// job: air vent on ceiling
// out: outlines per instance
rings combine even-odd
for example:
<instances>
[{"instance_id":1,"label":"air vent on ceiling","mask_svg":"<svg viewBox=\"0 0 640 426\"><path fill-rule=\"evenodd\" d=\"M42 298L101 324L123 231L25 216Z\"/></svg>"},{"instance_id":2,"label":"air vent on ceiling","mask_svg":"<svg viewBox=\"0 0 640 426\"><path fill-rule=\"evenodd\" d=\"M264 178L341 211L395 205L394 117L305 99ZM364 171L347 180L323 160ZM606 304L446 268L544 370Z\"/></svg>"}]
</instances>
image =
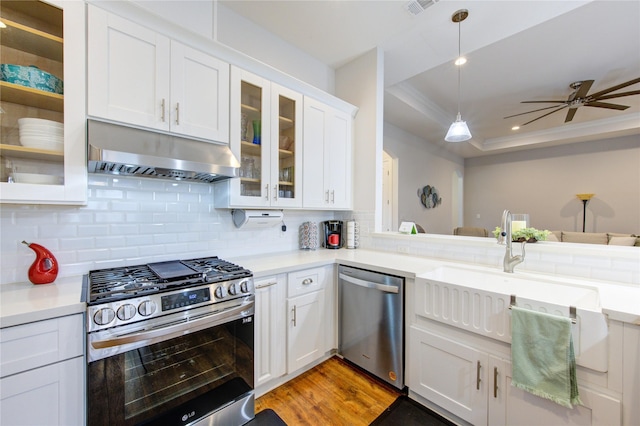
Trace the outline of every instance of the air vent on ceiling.
<instances>
[{"instance_id":1,"label":"air vent on ceiling","mask_svg":"<svg viewBox=\"0 0 640 426\"><path fill-rule=\"evenodd\" d=\"M406 8L408 12L412 15L417 16L429 7L435 4L438 0L413 0L406 4Z\"/></svg>"}]
</instances>

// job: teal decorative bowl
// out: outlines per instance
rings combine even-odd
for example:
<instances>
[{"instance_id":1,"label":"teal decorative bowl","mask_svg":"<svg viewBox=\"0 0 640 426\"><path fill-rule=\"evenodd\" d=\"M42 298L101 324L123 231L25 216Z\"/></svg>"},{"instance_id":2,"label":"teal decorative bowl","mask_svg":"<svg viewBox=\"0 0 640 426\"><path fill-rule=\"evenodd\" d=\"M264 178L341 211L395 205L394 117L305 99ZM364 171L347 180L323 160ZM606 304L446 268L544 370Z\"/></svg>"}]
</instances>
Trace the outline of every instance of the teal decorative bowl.
<instances>
[{"instance_id":1,"label":"teal decorative bowl","mask_svg":"<svg viewBox=\"0 0 640 426\"><path fill-rule=\"evenodd\" d=\"M10 83L24 86L53 93L63 94L63 81L57 77L34 66L24 66L9 64L0 64L0 80Z\"/></svg>"}]
</instances>

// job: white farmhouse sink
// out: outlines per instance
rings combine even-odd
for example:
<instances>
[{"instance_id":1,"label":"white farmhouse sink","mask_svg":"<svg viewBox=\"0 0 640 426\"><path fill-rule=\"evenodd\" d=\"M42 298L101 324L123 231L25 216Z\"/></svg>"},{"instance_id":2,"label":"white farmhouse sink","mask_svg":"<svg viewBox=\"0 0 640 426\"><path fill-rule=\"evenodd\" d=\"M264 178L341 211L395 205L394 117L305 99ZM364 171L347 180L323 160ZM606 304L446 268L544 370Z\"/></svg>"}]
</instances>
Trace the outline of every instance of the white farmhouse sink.
<instances>
[{"instance_id":1,"label":"white farmhouse sink","mask_svg":"<svg viewBox=\"0 0 640 426\"><path fill-rule=\"evenodd\" d=\"M507 273L499 271L493 271L478 269L469 269L461 267L443 266L421 276L441 282L508 295L515 295L517 300L524 299L550 303L556 305L568 307L572 306L583 309L601 312L599 293L597 288L569 283L565 281L552 279L545 277L538 277L532 274L524 275L516 273Z\"/></svg>"},{"instance_id":2,"label":"white farmhouse sink","mask_svg":"<svg viewBox=\"0 0 640 426\"><path fill-rule=\"evenodd\" d=\"M511 343L511 318L509 309L511 296L515 296L515 304L520 307L566 317L570 316L570 307L576 307L576 323L571 325L577 364L601 372L608 371L608 326L606 317L602 314L598 288L580 284L579 280L546 277L528 273L510 273L479 267L442 266L416 277L414 307L416 315L424 317L507 343Z\"/></svg>"}]
</instances>

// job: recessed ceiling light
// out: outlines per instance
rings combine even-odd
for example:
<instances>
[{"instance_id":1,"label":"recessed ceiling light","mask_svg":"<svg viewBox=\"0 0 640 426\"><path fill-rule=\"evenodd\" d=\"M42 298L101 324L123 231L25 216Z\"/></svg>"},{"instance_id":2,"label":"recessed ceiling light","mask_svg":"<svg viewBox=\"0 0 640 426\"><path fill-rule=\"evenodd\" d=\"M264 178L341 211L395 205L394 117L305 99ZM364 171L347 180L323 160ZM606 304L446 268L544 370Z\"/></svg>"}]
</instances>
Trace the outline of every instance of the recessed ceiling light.
<instances>
[{"instance_id":1,"label":"recessed ceiling light","mask_svg":"<svg viewBox=\"0 0 640 426\"><path fill-rule=\"evenodd\" d=\"M511 130L515 130L513 131L518 130L520 129L520 126L515 126L511 128L513 129Z\"/></svg>"},{"instance_id":2,"label":"recessed ceiling light","mask_svg":"<svg viewBox=\"0 0 640 426\"><path fill-rule=\"evenodd\" d=\"M458 57L454 63L459 66L460 66L466 63L467 61L467 59L465 57L461 56L459 57Z\"/></svg>"}]
</instances>

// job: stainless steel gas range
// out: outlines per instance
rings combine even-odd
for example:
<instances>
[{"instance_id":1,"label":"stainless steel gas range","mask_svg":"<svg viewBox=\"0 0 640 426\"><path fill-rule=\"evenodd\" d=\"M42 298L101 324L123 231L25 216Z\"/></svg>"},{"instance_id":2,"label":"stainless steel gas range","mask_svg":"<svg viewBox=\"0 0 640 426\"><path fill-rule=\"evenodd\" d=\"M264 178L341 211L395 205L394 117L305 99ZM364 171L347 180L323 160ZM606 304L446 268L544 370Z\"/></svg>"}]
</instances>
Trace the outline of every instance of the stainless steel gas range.
<instances>
[{"instance_id":1,"label":"stainless steel gas range","mask_svg":"<svg viewBox=\"0 0 640 426\"><path fill-rule=\"evenodd\" d=\"M170 261L92 271L84 277L84 296L87 303L87 360L88 425L125 425L152 424L173 425L226 424L241 425L254 418L254 325L254 285L251 271L215 257L177 261Z\"/></svg>"}]
</instances>

